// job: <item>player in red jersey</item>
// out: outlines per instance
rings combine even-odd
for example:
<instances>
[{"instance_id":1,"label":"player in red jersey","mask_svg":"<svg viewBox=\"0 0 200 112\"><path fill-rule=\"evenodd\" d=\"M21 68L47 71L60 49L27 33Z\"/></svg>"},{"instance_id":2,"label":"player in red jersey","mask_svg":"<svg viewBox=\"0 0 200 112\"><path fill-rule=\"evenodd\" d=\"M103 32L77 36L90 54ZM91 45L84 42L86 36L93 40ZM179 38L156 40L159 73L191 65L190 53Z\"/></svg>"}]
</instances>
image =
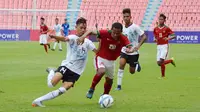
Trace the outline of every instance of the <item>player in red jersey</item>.
<instances>
[{"instance_id":1,"label":"player in red jersey","mask_svg":"<svg viewBox=\"0 0 200 112\"><path fill-rule=\"evenodd\" d=\"M45 19L42 17L41 16L40 22L41 20L40 29L40 37L39 41L40 45L44 45L45 51L48 52L47 49L47 45L50 49L50 44L48 44L47 39L47 34L49 30L47 26L47 25L44 24Z\"/></svg>"},{"instance_id":2,"label":"player in red jersey","mask_svg":"<svg viewBox=\"0 0 200 112\"><path fill-rule=\"evenodd\" d=\"M114 71L115 66L114 61L120 56L121 50L123 46L127 46L126 52L133 52L134 50L132 47L130 42L126 36L122 35L123 27L121 23L116 22L116 23L113 24L111 29L110 31L106 30L94 31L90 31L86 32L83 36L78 39L79 43L83 42L84 38L85 38L89 35L98 35L98 37L100 40L99 47L100 47L97 53L95 58L94 63L96 70L96 74L93 79L91 86L86 96L86 97L91 99L92 97L96 86L104 75L104 74L106 75L105 78L106 79L104 85L104 93L102 94L109 94L110 91L113 83Z\"/></svg>"},{"instance_id":3,"label":"player in red jersey","mask_svg":"<svg viewBox=\"0 0 200 112\"><path fill-rule=\"evenodd\" d=\"M169 48L168 41L175 38L176 37L173 31L168 27L164 24L166 20L166 16L164 14L160 14L159 19L159 24L158 26L154 28L154 32L155 42L157 42L157 62L158 66L162 67L161 68L162 78L166 77L165 76L165 65L170 63L175 66L176 66L173 58L172 58L168 60L166 59L167 57Z\"/></svg>"}]
</instances>

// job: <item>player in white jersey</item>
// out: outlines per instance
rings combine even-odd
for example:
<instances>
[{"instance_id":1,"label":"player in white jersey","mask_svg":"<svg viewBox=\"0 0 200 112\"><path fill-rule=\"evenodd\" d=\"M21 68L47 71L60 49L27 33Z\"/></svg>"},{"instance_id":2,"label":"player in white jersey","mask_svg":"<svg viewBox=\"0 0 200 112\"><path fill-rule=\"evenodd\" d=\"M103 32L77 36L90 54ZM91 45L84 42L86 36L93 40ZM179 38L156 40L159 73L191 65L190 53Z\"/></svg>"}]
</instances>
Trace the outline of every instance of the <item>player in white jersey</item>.
<instances>
[{"instance_id":1,"label":"player in white jersey","mask_svg":"<svg viewBox=\"0 0 200 112\"><path fill-rule=\"evenodd\" d=\"M62 34L61 35L62 27L60 23L59 25L59 20L57 17L55 20L55 24L53 28L54 32L55 30L55 35L57 36L61 36ZM62 43L61 42L56 40L54 43L54 45L52 49L50 50L55 51L57 45L57 43L59 47L59 51L62 51Z\"/></svg>"},{"instance_id":2,"label":"player in white jersey","mask_svg":"<svg viewBox=\"0 0 200 112\"><path fill-rule=\"evenodd\" d=\"M139 55L139 49L142 45L146 39L147 38L143 30L137 25L131 22L131 12L129 8L124 8L122 14L123 12L123 19L125 23L124 27L123 28L123 34L127 36L130 42L131 42L135 52L131 53L127 53L126 51L126 47L123 47L121 51L120 64L118 71L117 87L116 90L121 90L122 80L124 72L124 70L126 63L128 63L130 67L129 68L129 72L132 74L134 74L136 70L139 72L140 72L141 68L139 62L138 63ZM141 37L141 39L139 42L139 38Z\"/></svg>"},{"instance_id":3,"label":"player in white jersey","mask_svg":"<svg viewBox=\"0 0 200 112\"><path fill-rule=\"evenodd\" d=\"M55 38L57 40L63 41L68 43L67 46L67 54L66 59L62 61L61 66L55 71L54 69L50 68L46 69L49 73L47 79L47 83L49 87L54 87L61 79L63 82L62 86L58 89L48 93L45 95L38 98L33 101L32 105L33 107L38 106L43 107L45 106L41 103L44 101L49 100L55 98L60 95L64 93L72 87L73 87L74 84L79 78L83 72L86 65L87 58L87 54L89 50L91 50L96 53L97 51L94 44L88 39L85 39L83 44L82 45L78 45L77 43L77 39L85 33L86 29L86 19L82 18L79 18L76 22L76 35L69 35L68 37L56 36L50 35L51 38Z\"/></svg>"}]
</instances>

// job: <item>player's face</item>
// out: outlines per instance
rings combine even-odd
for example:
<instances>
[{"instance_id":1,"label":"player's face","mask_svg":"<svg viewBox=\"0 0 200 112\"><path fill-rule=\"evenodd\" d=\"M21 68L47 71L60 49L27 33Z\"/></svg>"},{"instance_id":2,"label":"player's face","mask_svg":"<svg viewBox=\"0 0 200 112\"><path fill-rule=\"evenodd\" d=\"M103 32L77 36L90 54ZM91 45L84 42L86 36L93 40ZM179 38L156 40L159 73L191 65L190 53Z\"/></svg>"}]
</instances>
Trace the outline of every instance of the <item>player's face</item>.
<instances>
[{"instance_id":1,"label":"player's face","mask_svg":"<svg viewBox=\"0 0 200 112\"><path fill-rule=\"evenodd\" d=\"M67 23L67 20L65 20L65 23Z\"/></svg>"},{"instance_id":2,"label":"player's face","mask_svg":"<svg viewBox=\"0 0 200 112\"><path fill-rule=\"evenodd\" d=\"M81 23L76 26L76 30L78 35L81 36L86 32L87 25L85 23Z\"/></svg>"},{"instance_id":3,"label":"player's face","mask_svg":"<svg viewBox=\"0 0 200 112\"><path fill-rule=\"evenodd\" d=\"M41 19L40 22L41 20L41 24L44 24L44 20Z\"/></svg>"},{"instance_id":4,"label":"player's face","mask_svg":"<svg viewBox=\"0 0 200 112\"><path fill-rule=\"evenodd\" d=\"M159 17L159 24L162 25L164 24L165 20L163 17Z\"/></svg>"},{"instance_id":5,"label":"player's face","mask_svg":"<svg viewBox=\"0 0 200 112\"><path fill-rule=\"evenodd\" d=\"M56 18L55 23L58 24L58 19L57 20Z\"/></svg>"},{"instance_id":6,"label":"player's face","mask_svg":"<svg viewBox=\"0 0 200 112\"><path fill-rule=\"evenodd\" d=\"M113 28L111 34L111 35L114 39L118 39L120 36L122 32L121 29L119 29Z\"/></svg>"},{"instance_id":7,"label":"player's face","mask_svg":"<svg viewBox=\"0 0 200 112\"><path fill-rule=\"evenodd\" d=\"M124 15L123 13L123 19L126 24L129 24L131 19L131 15L129 13L125 13Z\"/></svg>"}]
</instances>

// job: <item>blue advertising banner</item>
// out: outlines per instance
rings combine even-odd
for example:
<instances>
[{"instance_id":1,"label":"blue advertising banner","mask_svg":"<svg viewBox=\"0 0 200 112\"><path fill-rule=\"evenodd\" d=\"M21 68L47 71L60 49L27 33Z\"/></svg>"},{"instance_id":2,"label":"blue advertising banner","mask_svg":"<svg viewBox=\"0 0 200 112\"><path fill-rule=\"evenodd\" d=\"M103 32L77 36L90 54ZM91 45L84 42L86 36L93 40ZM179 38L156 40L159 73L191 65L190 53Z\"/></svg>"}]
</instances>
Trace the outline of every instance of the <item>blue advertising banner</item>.
<instances>
[{"instance_id":1,"label":"blue advertising banner","mask_svg":"<svg viewBox=\"0 0 200 112\"><path fill-rule=\"evenodd\" d=\"M30 39L30 30L0 30L0 41L29 41Z\"/></svg>"},{"instance_id":2,"label":"blue advertising banner","mask_svg":"<svg viewBox=\"0 0 200 112\"><path fill-rule=\"evenodd\" d=\"M176 33L175 31L176 39L171 40L170 43L174 43L189 44L200 44L200 32L189 32L183 31L185 32L181 31L183 32L177 31ZM146 33L148 37L148 42L151 43L153 42L154 38L153 32L151 31L150 31L146 32Z\"/></svg>"}]
</instances>

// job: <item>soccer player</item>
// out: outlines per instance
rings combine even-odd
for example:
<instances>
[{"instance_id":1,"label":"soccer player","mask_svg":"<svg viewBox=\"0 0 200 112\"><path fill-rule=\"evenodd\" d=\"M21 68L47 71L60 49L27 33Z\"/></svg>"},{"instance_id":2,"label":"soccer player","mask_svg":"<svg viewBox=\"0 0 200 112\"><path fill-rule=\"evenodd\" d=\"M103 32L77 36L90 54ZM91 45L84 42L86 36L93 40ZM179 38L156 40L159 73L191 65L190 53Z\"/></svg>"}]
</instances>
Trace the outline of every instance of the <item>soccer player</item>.
<instances>
[{"instance_id":1,"label":"soccer player","mask_svg":"<svg viewBox=\"0 0 200 112\"><path fill-rule=\"evenodd\" d=\"M120 64L118 71L117 86L116 90L121 90L122 80L124 72L124 69L126 65L126 63L129 64L129 72L132 74L134 74L136 70L139 72L140 72L141 68L139 62L138 63L139 55L139 50L142 45L146 39L147 38L143 30L137 25L131 22L131 10L128 8L126 8L122 10L123 15L123 19L125 23L125 25L123 27L123 34L126 35L131 43L135 50L135 52L131 53L127 53L126 51L126 47L123 47L121 51L121 55L119 64ZM139 37L141 37L140 42L139 41Z\"/></svg>"},{"instance_id":2,"label":"soccer player","mask_svg":"<svg viewBox=\"0 0 200 112\"><path fill-rule=\"evenodd\" d=\"M45 19L42 17L40 19L41 24L40 25L40 37L39 41L40 45L43 45L46 52L48 52L47 46L48 46L50 50L50 44L48 44L47 39L47 34L49 30L46 24L44 24Z\"/></svg>"},{"instance_id":3,"label":"soccer player","mask_svg":"<svg viewBox=\"0 0 200 112\"><path fill-rule=\"evenodd\" d=\"M67 21L67 17L64 21L66 22L62 24L62 30L64 34L65 37L68 36L69 32L70 32L69 27L69 25Z\"/></svg>"},{"instance_id":4,"label":"soccer player","mask_svg":"<svg viewBox=\"0 0 200 112\"><path fill-rule=\"evenodd\" d=\"M78 40L79 43L83 42L84 38L85 38L89 35L98 35L98 37L100 40L99 46L98 53L96 53L96 57L95 58L94 63L96 70L96 74L93 79L92 83L86 97L91 99L92 97L96 86L104 75L105 74L104 93L102 94L109 94L110 91L113 83L114 71L115 65L114 63L115 61L120 55L121 50L123 46L126 46L126 52L133 52L134 49L132 47L130 42L126 36L122 35L122 31L123 27L121 23L116 22L116 23L113 24L111 29L110 31L106 30L102 30L98 31L98 30L93 31L89 31L87 32L81 37Z\"/></svg>"},{"instance_id":5,"label":"soccer player","mask_svg":"<svg viewBox=\"0 0 200 112\"><path fill-rule=\"evenodd\" d=\"M67 42L67 54L66 59L62 61L61 66L55 71L54 69L50 68L47 69L48 73L49 72L47 80L47 83L49 87L53 87L57 85L60 80L62 80L63 83L61 87L58 89L48 93L45 95L38 98L33 101L32 105L33 107L38 106L43 107L45 106L41 103L44 101L53 99L64 93L70 89L75 83L79 78L84 70L85 66L86 66L87 54L90 49L96 53L97 52L94 44L88 39L84 39L84 43L82 45L78 45L77 43L77 39L85 33L86 29L86 19L82 18L79 18L76 22L76 35L69 35L68 37L56 36L50 35L51 38L55 38L57 40Z\"/></svg>"},{"instance_id":6,"label":"soccer player","mask_svg":"<svg viewBox=\"0 0 200 112\"><path fill-rule=\"evenodd\" d=\"M55 35L57 36L61 36L62 34L61 35L62 27L59 23L59 19L57 17L55 20L55 24L53 28L54 32L55 30ZM62 43L58 40L57 39L54 43L53 49L50 50L55 51L57 44L59 44L59 51L62 51Z\"/></svg>"},{"instance_id":7,"label":"soccer player","mask_svg":"<svg viewBox=\"0 0 200 112\"><path fill-rule=\"evenodd\" d=\"M157 62L158 66L162 67L161 68L161 72L162 76L161 78L164 78L165 76L165 65L169 64L170 63L175 66L176 66L173 58L172 58L168 60L166 59L167 57L169 48L168 41L175 38L176 37L174 33L169 27L165 25L166 20L166 16L164 14L160 14L159 17L159 25L156 27L154 29L153 34L154 32L155 42L157 42Z\"/></svg>"}]
</instances>

